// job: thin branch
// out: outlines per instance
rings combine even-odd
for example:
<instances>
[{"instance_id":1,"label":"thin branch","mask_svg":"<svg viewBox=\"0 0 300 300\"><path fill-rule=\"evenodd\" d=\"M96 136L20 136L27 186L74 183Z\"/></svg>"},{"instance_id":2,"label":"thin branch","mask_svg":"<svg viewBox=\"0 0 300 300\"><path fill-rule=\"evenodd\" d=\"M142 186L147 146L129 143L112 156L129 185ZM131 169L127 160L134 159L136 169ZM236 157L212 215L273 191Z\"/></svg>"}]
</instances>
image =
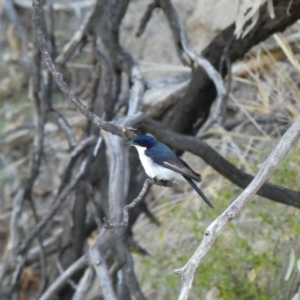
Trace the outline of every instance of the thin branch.
<instances>
[{"instance_id":1,"label":"thin branch","mask_svg":"<svg viewBox=\"0 0 300 300\"><path fill-rule=\"evenodd\" d=\"M174 38L179 44L186 55L195 63L201 67L206 71L209 78L214 82L217 93L217 107L222 107L224 99L226 95L226 89L222 77L219 73L209 61L202 56L196 53L191 46L186 32L183 24L177 13L170 0L157 0L165 15L168 21L170 27L173 33ZM215 117L215 122L221 125L223 122L224 114L222 113L222 109L217 109L218 114Z\"/></svg>"},{"instance_id":2,"label":"thin branch","mask_svg":"<svg viewBox=\"0 0 300 300\"><path fill-rule=\"evenodd\" d=\"M91 155L90 155L82 161L82 162L79 169L74 178L59 194L56 199L55 202L51 208L51 209L46 215L37 225L32 231L25 241L24 241L19 250L19 253L24 253L29 246L33 240L44 228L53 217L58 210L64 202L68 197L71 191L76 187L78 183L81 179L84 174L87 167L91 160Z\"/></svg>"},{"instance_id":3,"label":"thin branch","mask_svg":"<svg viewBox=\"0 0 300 300\"><path fill-rule=\"evenodd\" d=\"M13 0L5 0L4 3L4 7L7 14L13 23L16 27L21 40L22 46L22 57L27 73L31 74L30 73L31 68L30 67L30 60L28 54L28 42L27 33L24 27L14 6Z\"/></svg>"},{"instance_id":4,"label":"thin branch","mask_svg":"<svg viewBox=\"0 0 300 300\"><path fill-rule=\"evenodd\" d=\"M300 135L300 118L298 118L294 124L290 128L283 136L261 167L258 173L249 185L231 205L206 229L202 242L194 254L183 268L175 270L174 273L180 277L182 281L181 291L178 300L184 300L188 299L188 293L192 286L193 277L196 269L201 261L206 255L214 243L220 230L233 218L237 215L244 205L252 199L263 184L269 177L277 165L284 157L293 145L298 139Z\"/></svg>"},{"instance_id":5,"label":"thin branch","mask_svg":"<svg viewBox=\"0 0 300 300\"><path fill-rule=\"evenodd\" d=\"M47 113L47 116L53 123L57 124L60 129L64 132L66 137L68 141L69 147L71 149L73 149L76 145L77 144L75 134L72 129L72 128L68 122L64 117L63 115L53 109Z\"/></svg>"},{"instance_id":6,"label":"thin branch","mask_svg":"<svg viewBox=\"0 0 300 300\"><path fill-rule=\"evenodd\" d=\"M90 289L94 279L94 272L93 268L89 267L85 270L85 272L79 283L75 292L72 298L72 300L85 300L86 298L86 296L89 290Z\"/></svg>"},{"instance_id":7,"label":"thin branch","mask_svg":"<svg viewBox=\"0 0 300 300\"><path fill-rule=\"evenodd\" d=\"M156 2L149 4L145 13L140 22L140 24L138 30L136 34L136 37L140 37L143 33L145 29L147 24L151 18L153 12L158 6Z\"/></svg>"},{"instance_id":8,"label":"thin branch","mask_svg":"<svg viewBox=\"0 0 300 300\"><path fill-rule=\"evenodd\" d=\"M54 296L61 288L70 277L77 272L87 266L88 262L88 255L83 255L82 257L75 262L58 277L55 280L51 285L41 297L39 300L49 300L53 299Z\"/></svg>"},{"instance_id":9,"label":"thin branch","mask_svg":"<svg viewBox=\"0 0 300 300\"><path fill-rule=\"evenodd\" d=\"M37 36L38 43L46 64L48 68L52 74L58 86L69 100L75 104L75 105L84 116L95 125L100 128L113 134L126 139L131 139L136 135L128 129L114 124L109 122L104 121L100 118L87 109L87 108L74 94L69 88L63 79L63 75L57 71L47 47L41 24L41 14L42 0L34 0L34 7L33 20Z\"/></svg>"},{"instance_id":10,"label":"thin branch","mask_svg":"<svg viewBox=\"0 0 300 300\"><path fill-rule=\"evenodd\" d=\"M111 281L106 263L101 254L98 248L97 241L91 248L89 252L91 260L91 261L100 280L100 285L102 286L104 299L109 300L117 300L117 299L112 286Z\"/></svg>"},{"instance_id":11,"label":"thin branch","mask_svg":"<svg viewBox=\"0 0 300 300\"><path fill-rule=\"evenodd\" d=\"M130 291L130 294L135 298L133 299L142 300L146 300L146 298L142 292L139 286L138 281L135 274L134 270L134 266L132 257L130 252L128 248L124 251L126 251L126 264L124 268L123 274L125 275L125 279Z\"/></svg>"},{"instance_id":12,"label":"thin branch","mask_svg":"<svg viewBox=\"0 0 300 300\"><path fill-rule=\"evenodd\" d=\"M105 0L98 0L94 2L94 6L92 10L88 13L81 25L67 44L64 46L62 51L58 57L57 56L56 63L60 66L64 66L78 47L81 45L84 39L89 33L97 28L97 24L101 19L102 14L107 1Z\"/></svg>"},{"instance_id":13,"label":"thin branch","mask_svg":"<svg viewBox=\"0 0 300 300\"><path fill-rule=\"evenodd\" d=\"M87 1L70 1L66 3L58 3L60 1L57 1L57 3L53 3L50 5L52 6L54 10L61 11L72 12L76 10L86 9L91 7L95 5L96 4L96 0L91 0ZM13 0L14 4L20 7L28 9L32 9L32 1L28 0ZM42 7L46 10L49 9L49 5L44 5L44 7Z\"/></svg>"},{"instance_id":14,"label":"thin branch","mask_svg":"<svg viewBox=\"0 0 300 300\"><path fill-rule=\"evenodd\" d=\"M151 183L151 179L146 179L144 183L143 187L139 195L129 204L124 207L123 212L123 221L119 223L112 223L111 225L105 217L103 220L105 223L105 228L110 229L120 227L127 227L129 218L129 212L128 214L129 209L133 208L136 204L142 200L148 189Z\"/></svg>"},{"instance_id":15,"label":"thin branch","mask_svg":"<svg viewBox=\"0 0 300 300\"><path fill-rule=\"evenodd\" d=\"M73 150L69 156L69 161L68 161L58 189L58 193L60 193L65 187L68 183L71 177L72 171L78 159L82 153L87 150L87 148L95 144L97 137L93 135L82 140Z\"/></svg>"},{"instance_id":16,"label":"thin branch","mask_svg":"<svg viewBox=\"0 0 300 300\"><path fill-rule=\"evenodd\" d=\"M179 186L177 184L170 181L160 181L153 179L149 178L145 180L143 187L139 195L129 204L124 207L123 212L123 221L119 223L109 223L107 219L103 217L103 220L105 224L105 228L110 229L120 227L126 227L128 226L129 216L129 212L128 214L129 209L130 209L136 206L143 198L147 192L148 188L149 188L150 184L155 184L160 186L169 187L175 187Z\"/></svg>"}]
</instances>

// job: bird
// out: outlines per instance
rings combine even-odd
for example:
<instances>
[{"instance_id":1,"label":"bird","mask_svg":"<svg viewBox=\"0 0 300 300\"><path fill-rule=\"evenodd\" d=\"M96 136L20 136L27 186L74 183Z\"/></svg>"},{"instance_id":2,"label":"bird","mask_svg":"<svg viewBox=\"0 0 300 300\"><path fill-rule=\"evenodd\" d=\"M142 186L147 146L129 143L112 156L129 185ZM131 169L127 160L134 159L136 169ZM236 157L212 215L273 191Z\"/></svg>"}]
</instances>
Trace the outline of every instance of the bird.
<instances>
[{"instance_id":1,"label":"bird","mask_svg":"<svg viewBox=\"0 0 300 300\"><path fill-rule=\"evenodd\" d=\"M184 181L185 179L190 185L201 197L209 207L213 208L212 204L197 185L196 185L194 181L201 182L202 176L191 169L192 168L183 160L179 157L166 145L156 140L152 136L146 135L141 135L136 137L132 140L124 143L126 145L135 147L137 149L139 156L141 162L147 175L154 180L169 181L173 182L176 180Z\"/></svg>"}]
</instances>

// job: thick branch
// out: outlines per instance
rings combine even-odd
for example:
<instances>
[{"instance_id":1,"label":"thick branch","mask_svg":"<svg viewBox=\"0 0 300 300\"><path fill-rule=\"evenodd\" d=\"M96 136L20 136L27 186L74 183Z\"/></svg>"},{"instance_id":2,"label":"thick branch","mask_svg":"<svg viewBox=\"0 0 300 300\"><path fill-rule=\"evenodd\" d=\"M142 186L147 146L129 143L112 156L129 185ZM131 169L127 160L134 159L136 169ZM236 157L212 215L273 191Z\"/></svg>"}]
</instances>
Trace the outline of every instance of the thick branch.
<instances>
[{"instance_id":1,"label":"thick branch","mask_svg":"<svg viewBox=\"0 0 300 300\"><path fill-rule=\"evenodd\" d=\"M164 118L164 123L170 130L182 133L194 133L198 131L207 119L209 114L210 108L216 97L216 91L213 83L202 68L196 67L192 74L192 78L187 88L185 93L170 112ZM242 39L234 40L228 52L229 58L232 63L241 58L254 46L268 38L274 33L284 30L295 22L300 18L300 0L273 0L274 8L275 18L271 20L265 4L261 9L258 21L254 28L250 31L246 37ZM218 70L220 61L229 41L234 37L234 24L224 30L218 35L214 39L202 52L202 56L206 59ZM221 76L225 76L228 72L224 66ZM287 13L287 8L291 2L290 14Z\"/></svg>"},{"instance_id":2,"label":"thick branch","mask_svg":"<svg viewBox=\"0 0 300 300\"><path fill-rule=\"evenodd\" d=\"M162 142L167 144L179 150L190 152L200 157L209 165L222 175L240 187L245 188L253 180L253 176L246 173L236 167L221 156L211 147L200 139L189 136L177 134L166 130L163 130L160 124L148 118L142 125L143 129L151 133ZM281 186L274 185L266 182L258 191L258 195L283 204L300 208L300 193Z\"/></svg>"}]
</instances>

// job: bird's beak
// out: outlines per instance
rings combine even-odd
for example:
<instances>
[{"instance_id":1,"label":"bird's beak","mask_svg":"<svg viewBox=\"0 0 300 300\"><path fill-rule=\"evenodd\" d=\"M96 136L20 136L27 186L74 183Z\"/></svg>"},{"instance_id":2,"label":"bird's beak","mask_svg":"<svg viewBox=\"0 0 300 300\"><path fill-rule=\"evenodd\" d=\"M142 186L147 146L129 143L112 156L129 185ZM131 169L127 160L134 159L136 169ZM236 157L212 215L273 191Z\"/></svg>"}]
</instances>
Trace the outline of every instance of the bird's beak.
<instances>
[{"instance_id":1,"label":"bird's beak","mask_svg":"<svg viewBox=\"0 0 300 300\"><path fill-rule=\"evenodd\" d=\"M133 144L133 142L131 141L126 141L128 142L124 142L123 145L130 146L134 145Z\"/></svg>"}]
</instances>

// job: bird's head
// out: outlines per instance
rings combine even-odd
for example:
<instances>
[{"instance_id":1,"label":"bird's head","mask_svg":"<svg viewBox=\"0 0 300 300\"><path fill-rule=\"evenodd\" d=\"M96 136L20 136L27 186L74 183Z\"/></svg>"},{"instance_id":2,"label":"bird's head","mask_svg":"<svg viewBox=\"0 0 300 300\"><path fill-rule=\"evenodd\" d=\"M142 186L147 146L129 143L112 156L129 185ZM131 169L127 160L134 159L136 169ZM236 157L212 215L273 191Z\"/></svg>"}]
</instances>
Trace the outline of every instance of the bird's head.
<instances>
[{"instance_id":1,"label":"bird's head","mask_svg":"<svg viewBox=\"0 0 300 300\"><path fill-rule=\"evenodd\" d=\"M147 148L147 149L152 147L156 142L156 141L153 137L145 135L140 135L142 136L138 136L131 141L124 143L127 145L140 147Z\"/></svg>"}]
</instances>

